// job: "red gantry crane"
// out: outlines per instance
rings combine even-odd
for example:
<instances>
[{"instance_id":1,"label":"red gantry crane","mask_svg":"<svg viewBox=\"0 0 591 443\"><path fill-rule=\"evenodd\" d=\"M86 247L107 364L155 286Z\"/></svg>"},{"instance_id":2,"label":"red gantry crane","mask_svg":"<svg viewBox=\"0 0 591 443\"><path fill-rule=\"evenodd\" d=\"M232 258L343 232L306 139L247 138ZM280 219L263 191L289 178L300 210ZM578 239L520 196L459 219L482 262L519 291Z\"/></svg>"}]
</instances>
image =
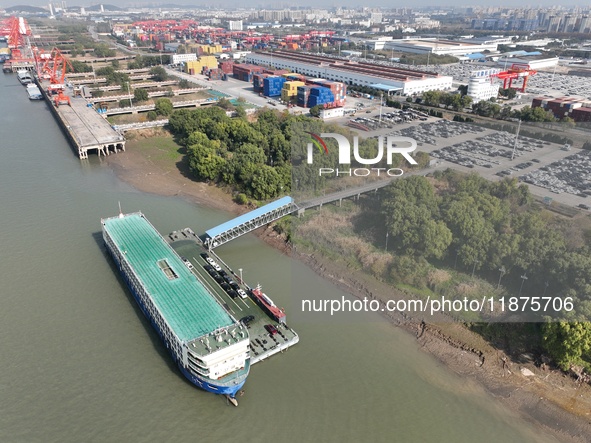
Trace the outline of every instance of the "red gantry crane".
<instances>
[{"instance_id":1,"label":"red gantry crane","mask_svg":"<svg viewBox=\"0 0 591 443\"><path fill-rule=\"evenodd\" d=\"M15 60L25 60L27 55L22 53L28 49L28 38L31 34L31 31L24 18L13 16L8 19L8 29L7 46L11 49L12 59Z\"/></svg>"},{"instance_id":2,"label":"red gantry crane","mask_svg":"<svg viewBox=\"0 0 591 443\"><path fill-rule=\"evenodd\" d=\"M66 104L70 105L70 97L64 94L65 86L65 77L68 66L72 72L74 70L71 63L56 46L54 47L48 57L45 53L41 58L42 64L40 69L38 72L39 77L43 79L49 79L50 84L48 88L48 93L55 96L53 100L57 108L61 104Z\"/></svg>"},{"instance_id":3,"label":"red gantry crane","mask_svg":"<svg viewBox=\"0 0 591 443\"><path fill-rule=\"evenodd\" d=\"M530 69L528 65L518 64L513 64L510 69L498 73L493 75L493 76L503 80L503 88L505 89L514 87L512 86L513 80L523 78L523 82L521 87L516 87L520 92L524 93L526 89L528 78L533 75L537 74L537 71Z\"/></svg>"}]
</instances>

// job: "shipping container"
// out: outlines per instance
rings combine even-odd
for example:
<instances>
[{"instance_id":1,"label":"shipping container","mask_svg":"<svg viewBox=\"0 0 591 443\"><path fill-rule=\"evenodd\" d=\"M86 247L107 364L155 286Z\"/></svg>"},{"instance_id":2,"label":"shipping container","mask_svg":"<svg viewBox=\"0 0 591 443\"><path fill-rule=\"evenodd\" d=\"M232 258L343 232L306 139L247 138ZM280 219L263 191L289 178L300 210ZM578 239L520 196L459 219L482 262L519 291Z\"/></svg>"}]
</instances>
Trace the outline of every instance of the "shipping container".
<instances>
[{"instance_id":1,"label":"shipping container","mask_svg":"<svg viewBox=\"0 0 591 443\"><path fill-rule=\"evenodd\" d=\"M281 95L281 91L283 86L286 81L284 77L278 76L270 76L263 79L263 92L265 96L272 97L276 97Z\"/></svg>"}]
</instances>

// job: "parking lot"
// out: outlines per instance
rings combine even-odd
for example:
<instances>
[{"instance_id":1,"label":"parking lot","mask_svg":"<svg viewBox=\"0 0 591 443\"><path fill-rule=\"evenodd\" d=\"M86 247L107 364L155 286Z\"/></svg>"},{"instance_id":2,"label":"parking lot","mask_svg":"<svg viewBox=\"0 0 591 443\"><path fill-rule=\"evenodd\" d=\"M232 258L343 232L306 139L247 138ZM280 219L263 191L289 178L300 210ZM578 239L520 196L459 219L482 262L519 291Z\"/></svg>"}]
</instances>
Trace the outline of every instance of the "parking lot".
<instances>
[{"instance_id":1,"label":"parking lot","mask_svg":"<svg viewBox=\"0 0 591 443\"><path fill-rule=\"evenodd\" d=\"M547 189L556 194L567 193L579 196L585 198L591 194L591 152L582 150L574 154L569 155L563 159L541 167L519 177L520 181L538 186Z\"/></svg>"},{"instance_id":2,"label":"parking lot","mask_svg":"<svg viewBox=\"0 0 591 443\"><path fill-rule=\"evenodd\" d=\"M555 73L557 74L543 72L539 72L530 78L528 84L527 92L534 95L545 96L556 98L566 96L572 96L581 98L591 100L591 82L589 78L578 76Z\"/></svg>"},{"instance_id":3,"label":"parking lot","mask_svg":"<svg viewBox=\"0 0 591 443\"><path fill-rule=\"evenodd\" d=\"M381 129L391 129L402 124L414 121L426 121L429 119L429 115L420 111L411 109L407 110L401 110L389 108L382 109L382 114L363 116L363 114L351 119L346 124L351 127L367 131L373 131ZM367 112L374 114L374 112L370 110ZM363 111L362 107L358 112Z\"/></svg>"},{"instance_id":4,"label":"parking lot","mask_svg":"<svg viewBox=\"0 0 591 443\"><path fill-rule=\"evenodd\" d=\"M400 129L394 130L381 128L368 132L370 137L397 135L414 138L417 142L419 151L427 152L436 162L435 168L441 169L450 168L469 173L474 172L490 180L500 180L506 177L515 177L529 185L532 194L541 197L548 197L565 204L582 209L580 205L591 205L591 199L587 203L587 195L591 195L591 153L580 149L568 148L564 146L523 136L519 136L516 144L514 134L479 127L469 123L461 123L431 118L429 122L409 121L400 124Z\"/></svg>"}]
</instances>

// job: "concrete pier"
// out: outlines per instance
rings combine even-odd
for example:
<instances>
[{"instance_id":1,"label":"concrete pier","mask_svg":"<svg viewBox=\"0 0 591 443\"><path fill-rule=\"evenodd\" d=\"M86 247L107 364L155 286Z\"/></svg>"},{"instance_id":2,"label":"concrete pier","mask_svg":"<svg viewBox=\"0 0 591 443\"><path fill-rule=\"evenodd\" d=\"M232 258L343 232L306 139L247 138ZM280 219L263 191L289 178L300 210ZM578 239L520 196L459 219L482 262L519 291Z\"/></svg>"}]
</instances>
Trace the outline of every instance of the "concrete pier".
<instances>
[{"instance_id":1,"label":"concrete pier","mask_svg":"<svg viewBox=\"0 0 591 443\"><path fill-rule=\"evenodd\" d=\"M70 99L71 106L65 104L55 105L53 96L47 93L48 82L37 82L45 98L49 102L49 107L80 159L87 159L89 154L94 152L98 155L107 155L125 150L125 138L113 128L105 118L96 112L94 108L88 106L88 102L83 97L74 97L71 91L67 87L65 93Z\"/></svg>"}]
</instances>

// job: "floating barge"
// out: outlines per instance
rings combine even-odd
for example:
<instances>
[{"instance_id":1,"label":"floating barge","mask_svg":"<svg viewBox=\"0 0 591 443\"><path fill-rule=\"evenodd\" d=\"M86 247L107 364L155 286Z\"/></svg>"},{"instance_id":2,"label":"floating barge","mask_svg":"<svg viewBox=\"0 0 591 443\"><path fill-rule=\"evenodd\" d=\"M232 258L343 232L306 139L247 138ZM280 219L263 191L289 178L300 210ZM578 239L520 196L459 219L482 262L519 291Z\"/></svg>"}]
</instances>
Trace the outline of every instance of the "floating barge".
<instances>
[{"instance_id":1,"label":"floating barge","mask_svg":"<svg viewBox=\"0 0 591 443\"><path fill-rule=\"evenodd\" d=\"M102 220L103 239L107 248L141 309L158 333L183 374L196 385L210 392L227 395L232 401L243 385L252 365L285 350L299 342L299 335L286 324L285 311L274 304L262 291L259 285L252 291L215 253L206 250L198 236L189 228L173 232L165 240L141 213L132 213Z\"/></svg>"},{"instance_id":2,"label":"floating barge","mask_svg":"<svg viewBox=\"0 0 591 443\"><path fill-rule=\"evenodd\" d=\"M249 336L247 327L233 318L207 289L203 283L141 213L133 213L101 220L104 243L142 311L156 330L184 376L197 386L207 391L228 396L234 398L245 382L250 369Z\"/></svg>"}]
</instances>

